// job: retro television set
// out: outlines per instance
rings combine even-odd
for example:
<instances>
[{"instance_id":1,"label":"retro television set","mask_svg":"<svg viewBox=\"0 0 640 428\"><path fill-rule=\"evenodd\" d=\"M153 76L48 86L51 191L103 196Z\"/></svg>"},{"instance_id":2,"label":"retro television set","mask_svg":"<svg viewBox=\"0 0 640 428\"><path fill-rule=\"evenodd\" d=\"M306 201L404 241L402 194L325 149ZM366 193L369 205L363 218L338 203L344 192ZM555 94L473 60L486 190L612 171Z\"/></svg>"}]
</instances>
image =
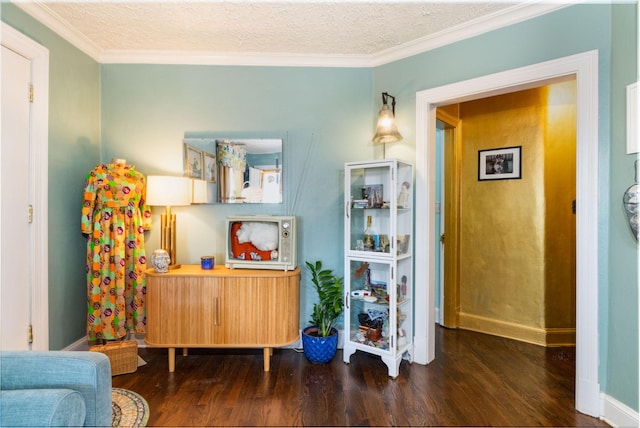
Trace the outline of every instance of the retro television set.
<instances>
[{"instance_id":1,"label":"retro television set","mask_svg":"<svg viewBox=\"0 0 640 428\"><path fill-rule=\"evenodd\" d=\"M227 216L226 223L226 243L225 266L229 268L268 269L289 271L296 268L297 241L295 216L245 215Z\"/></svg>"}]
</instances>

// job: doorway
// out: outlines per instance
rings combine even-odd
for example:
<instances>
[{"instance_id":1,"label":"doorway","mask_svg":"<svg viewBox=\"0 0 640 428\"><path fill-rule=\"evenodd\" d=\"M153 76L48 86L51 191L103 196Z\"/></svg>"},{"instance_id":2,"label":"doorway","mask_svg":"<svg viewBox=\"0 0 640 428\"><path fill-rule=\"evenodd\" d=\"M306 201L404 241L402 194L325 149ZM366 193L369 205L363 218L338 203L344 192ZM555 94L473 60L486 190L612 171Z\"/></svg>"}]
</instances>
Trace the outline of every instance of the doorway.
<instances>
[{"instance_id":1,"label":"doorway","mask_svg":"<svg viewBox=\"0 0 640 428\"><path fill-rule=\"evenodd\" d=\"M416 302L427 310L416 311L415 326L415 347L414 360L418 363L426 364L435 358L434 332L435 328L434 291L434 242L435 132L436 108L440 105L462 102L539 86L563 78L575 78L577 87L576 200L579 208L576 215L576 244L577 250L576 273L576 410L595 417L599 417L598 345L598 169L598 51L583 53L418 92L416 96L416 216L424 221L416 222L416 259L426 262L416 264L416 283L427 285L423 287L416 287Z\"/></svg>"},{"instance_id":2,"label":"doorway","mask_svg":"<svg viewBox=\"0 0 640 428\"><path fill-rule=\"evenodd\" d=\"M23 82L30 82L31 94L28 86L22 88L27 118L27 122L15 127L14 131L20 136L18 141L12 134L5 135L5 125L3 129L1 153L2 157L0 215L0 234L3 245L0 251L0 272L1 276L0 291L3 308L8 307L18 308L25 316L11 316L11 312L5 317L3 309L2 329L3 345L6 337L11 349L49 350L48 255L48 131L49 79L49 54L48 50L3 22L1 28L1 38L2 49L23 65L20 73L25 75ZM9 263L15 263L7 256L14 252L10 239L23 239L26 245L19 262L28 272L11 269ZM19 149L20 164L12 164L12 157L17 154L15 144L28 145ZM3 123L5 118L4 113L12 111L3 95L1 109L3 113ZM9 73L5 76L3 67L3 93L5 85L11 85ZM5 233L19 229L20 238L13 238ZM18 218L8 218L8 208L17 213ZM11 186L24 182L24 187L18 192Z\"/></svg>"},{"instance_id":3,"label":"doorway","mask_svg":"<svg viewBox=\"0 0 640 428\"><path fill-rule=\"evenodd\" d=\"M466 329L546 346L575 346L575 216L571 203L575 199L576 81L564 80L557 83L437 108L437 151L444 152L444 171L437 174L436 193L442 187L440 202L444 216L443 232L436 236L435 246L445 253L443 274L440 281L439 323L445 327ZM517 143L522 155L517 170L523 172L516 180L496 176L492 181L478 178L478 154L489 149L500 149Z\"/></svg>"}]
</instances>

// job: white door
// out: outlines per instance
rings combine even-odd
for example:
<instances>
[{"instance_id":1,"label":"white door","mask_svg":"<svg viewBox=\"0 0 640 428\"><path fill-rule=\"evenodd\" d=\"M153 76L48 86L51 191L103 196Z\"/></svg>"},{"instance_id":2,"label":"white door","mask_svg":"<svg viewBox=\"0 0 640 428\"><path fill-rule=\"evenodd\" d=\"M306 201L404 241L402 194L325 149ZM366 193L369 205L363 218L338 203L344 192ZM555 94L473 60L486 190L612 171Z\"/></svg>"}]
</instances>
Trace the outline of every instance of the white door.
<instances>
[{"instance_id":1,"label":"white door","mask_svg":"<svg viewBox=\"0 0 640 428\"><path fill-rule=\"evenodd\" d=\"M0 22L1 47L0 56L1 99L0 112L0 279L0 349L18 349L49 350L48 251L48 152L49 50L3 22ZM33 96L30 102L30 87L33 87ZM34 215L30 223L30 206Z\"/></svg>"},{"instance_id":2,"label":"white door","mask_svg":"<svg viewBox=\"0 0 640 428\"><path fill-rule=\"evenodd\" d=\"M31 300L32 289L30 259L31 226L29 220L30 190L30 167L29 163L30 141L30 104L29 100L30 80L30 60L2 45L1 58L1 96L2 100L1 119L1 161L0 165L1 225L1 275L2 293L0 297L1 313L1 349L24 350L30 349Z\"/></svg>"}]
</instances>

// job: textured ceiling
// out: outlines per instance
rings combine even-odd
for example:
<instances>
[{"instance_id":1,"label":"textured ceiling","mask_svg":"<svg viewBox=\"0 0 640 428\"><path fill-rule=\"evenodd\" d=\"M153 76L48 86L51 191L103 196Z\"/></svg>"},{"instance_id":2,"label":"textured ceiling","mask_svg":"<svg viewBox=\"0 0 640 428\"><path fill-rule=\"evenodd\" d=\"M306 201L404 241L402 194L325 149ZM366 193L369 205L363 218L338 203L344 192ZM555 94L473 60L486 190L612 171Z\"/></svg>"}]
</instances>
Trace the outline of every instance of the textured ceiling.
<instances>
[{"instance_id":1,"label":"textured ceiling","mask_svg":"<svg viewBox=\"0 0 640 428\"><path fill-rule=\"evenodd\" d=\"M242 0L166 1L150 0L135 2L123 0L55 1L30 1L16 0L16 4L99 61L108 62L120 61L129 62L152 55L161 60L173 55L182 58L199 56L212 58L257 56L284 57L297 57L370 58L430 39L445 36L456 31L467 38L470 34L468 29L474 27L476 34L540 14L557 7L535 0L519 0L475 2L464 1L382 0L341 0L328 1L292 0L286 1L260 0L256 1Z\"/></svg>"},{"instance_id":2,"label":"textured ceiling","mask_svg":"<svg viewBox=\"0 0 640 428\"><path fill-rule=\"evenodd\" d=\"M100 2L45 3L47 7L104 50L160 50L308 54L371 54L382 51L508 7L508 3L401 2L321 1L275 2L219 1L198 2Z\"/></svg>"}]
</instances>

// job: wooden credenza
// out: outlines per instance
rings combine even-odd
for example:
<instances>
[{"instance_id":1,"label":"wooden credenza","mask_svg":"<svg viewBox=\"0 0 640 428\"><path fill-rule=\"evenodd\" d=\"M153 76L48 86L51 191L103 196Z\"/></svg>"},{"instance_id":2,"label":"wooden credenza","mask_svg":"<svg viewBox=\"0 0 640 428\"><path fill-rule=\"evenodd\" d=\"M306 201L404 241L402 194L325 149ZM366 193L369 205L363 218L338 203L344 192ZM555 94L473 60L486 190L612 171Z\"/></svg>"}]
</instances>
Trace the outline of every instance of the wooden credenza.
<instances>
[{"instance_id":1,"label":"wooden credenza","mask_svg":"<svg viewBox=\"0 0 640 428\"><path fill-rule=\"evenodd\" d=\"M217 266L211 270L202 270L199 265L182 265L179 269L171 270L167 273L156 273L153 269L147 270L147 332L145 341L150 347L168 347L169 371L175 371L175 348L183 348L185 356L188 348L264 348L264 370L269 371L273 348L290 344L299 339L299 287L300 269L286 271L242 269L229 269L223 266Z\"/></svg>"}]
</instances>

